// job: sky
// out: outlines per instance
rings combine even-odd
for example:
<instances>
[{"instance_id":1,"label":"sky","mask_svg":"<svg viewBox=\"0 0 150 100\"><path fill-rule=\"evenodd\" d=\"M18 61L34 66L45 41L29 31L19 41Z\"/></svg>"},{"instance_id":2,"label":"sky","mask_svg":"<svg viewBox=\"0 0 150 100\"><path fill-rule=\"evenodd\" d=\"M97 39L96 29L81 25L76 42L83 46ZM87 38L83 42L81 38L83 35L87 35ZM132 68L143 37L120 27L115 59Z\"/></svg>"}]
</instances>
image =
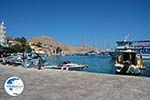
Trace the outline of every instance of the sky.
<instances>
[{"instance_id":1,"label":"sky","mask_svg":"<svg viewBox=\"0 0 150 100\"><path fill-rule=\"evenodd\" d=\"M137 40L150 39L150 0L0 0L0 20L4 20L7 27L7 34L13 37L23 37L30 38L34 36L49 36L65 44L73 46L80 46L84 44L88 44L95 47L100 48L113 48L115 45L115 41L119 40L123 40L126 35L129 34L129 40Z\"/></svg>"}]
</instances>

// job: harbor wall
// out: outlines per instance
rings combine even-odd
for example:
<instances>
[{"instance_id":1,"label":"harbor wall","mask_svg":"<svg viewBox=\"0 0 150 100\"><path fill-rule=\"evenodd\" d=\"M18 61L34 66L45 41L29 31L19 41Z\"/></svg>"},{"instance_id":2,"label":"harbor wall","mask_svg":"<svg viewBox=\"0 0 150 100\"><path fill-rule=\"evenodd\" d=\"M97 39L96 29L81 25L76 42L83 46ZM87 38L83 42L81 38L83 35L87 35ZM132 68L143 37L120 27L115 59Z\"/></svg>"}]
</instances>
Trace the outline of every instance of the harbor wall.
<instances>
[{"instance_id":1,"label":"harbor wall","mask_svg":"<svg viewBox=\"0 0 150 100\"><path fill-rule=\"evenodd\" d=\"M131 76L120 75L102 74L90 73L86 72L68 71L63 71L51 69L47 69L39 70L33 68L25 69L21 67L14 67L1 65L0 68L0 100L149 100L150 96L150 78L145 77ZM22 94L16 97L9 96L5 91L4 88L4 84L7 78L11 77L12 76L17 76L22 79L22 80L24 84L24 90Z\"/></svg>"}]
</instances>

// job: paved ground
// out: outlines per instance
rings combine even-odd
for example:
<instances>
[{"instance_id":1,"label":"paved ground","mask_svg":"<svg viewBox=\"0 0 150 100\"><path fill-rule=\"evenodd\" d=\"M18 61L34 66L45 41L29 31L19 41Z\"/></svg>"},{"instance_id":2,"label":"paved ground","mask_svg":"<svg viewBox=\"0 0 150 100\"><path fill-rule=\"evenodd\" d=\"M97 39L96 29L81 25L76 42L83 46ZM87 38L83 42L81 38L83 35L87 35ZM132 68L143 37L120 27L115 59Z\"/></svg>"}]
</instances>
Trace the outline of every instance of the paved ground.
<instances>
[{"instance_id":1,"label":"paved ground","mask_svg":"<svg viewBox=\"0 0 150 100\"><path fill-rule=\"evenodd\" d=\"M0 100L150 100L150 78L142 77L129 76L111 75L96 74L92 73L80 72L70 72L54 70L46 69L39 71L35 69L27 69L19 68L4 66L0 66ZM9 77L15 75L19 76L23 81L25 86L23 93L20 96L16 97L12 97L7 94L3 88L5 80Z\"/></svg>"}]
</instances>

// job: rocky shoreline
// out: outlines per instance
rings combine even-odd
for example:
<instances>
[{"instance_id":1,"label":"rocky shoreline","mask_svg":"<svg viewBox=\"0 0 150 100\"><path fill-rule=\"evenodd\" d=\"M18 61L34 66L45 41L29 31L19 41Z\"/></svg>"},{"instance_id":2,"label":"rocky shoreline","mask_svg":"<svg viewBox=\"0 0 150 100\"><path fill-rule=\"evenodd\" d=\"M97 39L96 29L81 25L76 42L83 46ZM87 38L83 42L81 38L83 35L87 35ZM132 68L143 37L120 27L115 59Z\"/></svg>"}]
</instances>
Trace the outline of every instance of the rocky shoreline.
<instances>
[{"instance_id":1,"label":"rocky shoreline","mask_svg":"<svg viewBox=\"0 0 150 100\"><path fill-rule=\"evenodd\" d=\"M90 73L84 72L68 71L64 71L49 69L38 70L33 68L25 69L21 67L14 67L1 65L0 68L0 100L149 100L150 96L150 78L145 77L129 76L116 75L102 74ZM24 89L23 93L17 97L12 97L7 94L4 89L4 84L7 78L11 77L12 76L16 76L20 77L23 81L25 86Z\"/></svg>"}]
</instances>

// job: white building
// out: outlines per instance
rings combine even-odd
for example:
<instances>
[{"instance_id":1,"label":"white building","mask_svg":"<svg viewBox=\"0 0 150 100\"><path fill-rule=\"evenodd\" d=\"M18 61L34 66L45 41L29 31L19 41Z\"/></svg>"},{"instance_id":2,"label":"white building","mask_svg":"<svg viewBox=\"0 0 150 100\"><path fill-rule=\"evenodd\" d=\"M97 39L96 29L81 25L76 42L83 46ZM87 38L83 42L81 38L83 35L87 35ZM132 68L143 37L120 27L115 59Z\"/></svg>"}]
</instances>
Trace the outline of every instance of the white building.
<instances>
[{"instance_id":1,"label":"white building","mask_svg":"<svg viewBox=\"0 0 150 100\"><path fill-rule=\"evenodd\" d=\"M2 21L2 23L0 25L0 45L6 47L8 47L8 42L6 38L6 27L4 23L4 21Z\"/></svg>"}]
</instances>

